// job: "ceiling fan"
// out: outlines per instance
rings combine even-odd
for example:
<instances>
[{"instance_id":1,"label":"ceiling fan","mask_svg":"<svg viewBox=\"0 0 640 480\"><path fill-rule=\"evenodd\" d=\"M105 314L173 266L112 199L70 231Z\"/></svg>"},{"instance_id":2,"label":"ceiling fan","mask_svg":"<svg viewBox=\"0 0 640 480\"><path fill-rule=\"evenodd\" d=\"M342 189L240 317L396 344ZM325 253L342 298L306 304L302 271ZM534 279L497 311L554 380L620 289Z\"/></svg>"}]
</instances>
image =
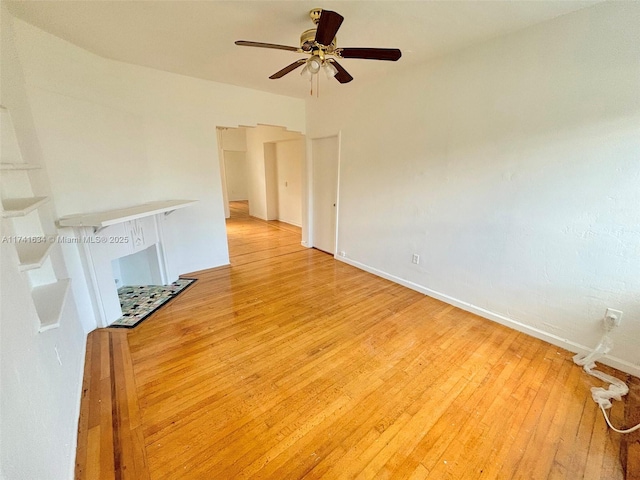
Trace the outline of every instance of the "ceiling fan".
<instances>
[{"instance_id":1,"label":"ceiling fan","mask_svg":"<svg viewBox=\"0 0 640 480\"><path fill-rule=\"evenodd\" d=\"M304 65L301 74L312 78L316 74L322 69L330 77L335 77L338 82L347 83L353 80L352 76L342 67L334 57L376 60L397 61L401 56L400 49L382 48L338 48L336 42L336 34L344 19L341 15L333 11L317 8L310 11L310 16L313 22L318 27L307 30L301 34L299 47L240 40L236 41L235 45L284 50L299 53L309 54L309 58L303 58L296 61L270 76L269 79L278 79Z\"/></svg>"}]
</instances>

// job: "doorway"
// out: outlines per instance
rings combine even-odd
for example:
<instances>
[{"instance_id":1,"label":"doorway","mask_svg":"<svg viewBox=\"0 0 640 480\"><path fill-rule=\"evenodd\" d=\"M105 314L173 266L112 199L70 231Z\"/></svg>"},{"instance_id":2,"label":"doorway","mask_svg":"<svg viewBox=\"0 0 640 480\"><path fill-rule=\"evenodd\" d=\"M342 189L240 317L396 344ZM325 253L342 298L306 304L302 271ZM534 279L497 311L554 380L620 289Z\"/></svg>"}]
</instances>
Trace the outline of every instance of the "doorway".
<instances>
[{"instance_id":1,"label":"doorway","mask_svg":"<svg viewBox=\"0 0 640 480\"><path fill-rule=\"evenodd\" d=\"M218 127L220 170L222 193L226 218L250 217L267 222L271 225L286 229L298 234L302 244L302 226L308 222L308 217L303 216L303 193L306 189L306 138L299 132L292 132L283 127L260 125L253 127Z\"/></svg>"},{"instance_id":2,"label":"doorway","mask_svg":"<svg viewBox=\"0 0 640 480\"><path fill-rule=\"evenodd\" d=\"M302 227L302 214L303 206L302 202L303 188L303 166L305 159L305 147L306 143L304 138L301 134L299 137L270 143L264 143L265 176L267 220L277 220L298 227Z\"/></svg>"},{"instance_id":3,"label":"doorway","mask_svg":"<svg viewBox=\"0 0 640 480\"><path fill-rule=\"evenodd\" d=\"M244 151L239 151L223 150L224 157L223 160L224 164L228 199L229 202L248 202L248 178L246 160Z\"/></svg>"},{"instance_id":4,"label":"doorway","mask_svg":"<svg viewBox=\"0 0 640 480\"><path fill-rule=\"evenodd\" d=\"M337 135L328 137L313 139L311 147L312 155L312 220L313 246L318 249L334 255L336 248L338 188L339 170L339 139Z\"/></svg>"}]
</instances>

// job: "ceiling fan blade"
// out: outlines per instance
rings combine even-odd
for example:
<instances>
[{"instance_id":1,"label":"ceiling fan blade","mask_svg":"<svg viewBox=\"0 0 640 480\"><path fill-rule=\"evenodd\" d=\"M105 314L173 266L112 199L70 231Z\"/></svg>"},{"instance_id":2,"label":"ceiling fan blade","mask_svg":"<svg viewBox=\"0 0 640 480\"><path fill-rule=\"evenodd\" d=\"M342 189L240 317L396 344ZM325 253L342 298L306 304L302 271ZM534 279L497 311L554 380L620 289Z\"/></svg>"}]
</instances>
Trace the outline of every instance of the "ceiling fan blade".
<instances>
[{"instance_id":1,"label":"ceiling fan blade","mask_svg":"<svg viewBox=\"0 0 640 480\"><path fill-rule=\"evenodd\" d=\"M315 40L316 42L326 46L330 45L334 38L344 19L341 15L333 11L327 10L322 10L316 33Z\"/></svg>"},{"instance_id":2,"label":"ceiling fan blade","mask_svg":"<svg viewBox=\"0 0 640 480\"><path fill-rule=\"evenodd\" d=\"M338 62L333 59L332 59L330 60L329 60L335 67L338 72L335 76L336 80L338 80L341 84L347 83L353 80L353 78Z\"/></svg>"},{"instance_id":3,"label":"ceiling fan blade","mask_svg":"<svg viewBox=\"0 0 640 480\"><path fill-rule=\"evenodd\" d=\"M275 73L268 78L272 79L278 79L298 68L303 65L306 61L306 59L301 59L294 62L281 70Z\"/></svg>"},{"instance_id":4,"label":"ceiling fan blade","mask_svg":"<svg viewBox=\"0 0 640 480\"><path fill-rule=\"evenodd\" d=\"M339 55L343 58L349 58L364 59L379 60L396 61L403 55L399 49L379 48L342 48L337 51L339 51Z\"/></svg>"},{"instance_id":5,"label":"ceiling fan blade","mask_svg":"<svg viewBox=\"0 0 640 480\"><path fill-rule=\"evenodd\" d=\"M249 41L239 40L234 43L240 46L245 46L265 48L285 50L290 51L297 52L300 50L296 47L274 44Z\"/></svg>"}]
</instances>

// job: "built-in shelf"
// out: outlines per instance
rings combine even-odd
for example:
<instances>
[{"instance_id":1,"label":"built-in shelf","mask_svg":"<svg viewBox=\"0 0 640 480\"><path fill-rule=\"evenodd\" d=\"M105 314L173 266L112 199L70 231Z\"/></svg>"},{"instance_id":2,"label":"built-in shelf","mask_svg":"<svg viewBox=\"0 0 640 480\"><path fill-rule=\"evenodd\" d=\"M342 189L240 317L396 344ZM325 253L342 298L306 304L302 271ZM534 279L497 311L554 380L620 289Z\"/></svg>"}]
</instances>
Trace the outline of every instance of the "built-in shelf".
<instances>
[{"instance_id":1,"label":"built-in shelf","mask_svg":"<svg viewBox=\"0 0 640 480\"><path fill-rule=\"evenodd\" d=\"M158 201L126 208L94 213L81 214L62 217L57 223L63 227L92 227L99 229L116 224L162 213L166 213L195 204L198 200L169 200L165 201Z\"/></svg>"},{"instance_id":2,"label":"built-in shelf","mask_svg":"<svg viewBox=\"0 0 640 480\"><path fill-rule=\"evenodd\" d=\"M17 217L26 215L36 209L49 200L48 197L30 197L28 198L10 198L2 200L3 209L2 216L5 217Z\"/></svg>"},{"instance_id":3,"label":"built-in shelf","mask_svg":"<svg viewBox=\"0 0 640 480\"><path fill-rule=\"evenodd\" d=\"M8 163L2 162L0 165L0 170L31 170L38 169L41 167L38 165L21 162L15 163Z\"/></svg>"},{"instance_id":4,"label":"built-in shelf","mask_svg":"<svg viewBox=\"0 0 640 480\"><path fill-rule=\"evenodd\" d=\"M32 291L32 296L40 321L39 333L58 327L70 285L70 279L63 279L56 282L36 287Z\"/></svg>"},{"instance_id":5,"label":"built-in shelf","mask_svg":"<svg viewBox=\"0 0 640 480\"><path fill-rule=\"evenodd\" d=\"M39 218L32 217L28 220L38 221L40 228L34 230L35 224L15 220L13 224L16 240L15 247L18 259L18 269L23 272L30 271L25 276L29 283L24 286L35 285L31 289L31 298L40 322L39 333L58 327L71 284L69 279L58 280L52 263L48 259L53 243L45 241L46 237L30 236L26 231L41 231L42 225ZM0 104L0 113L2 117L2 133L0 142L3 146L0 161L2 195L8 197L1 200L2 209L1 218L13 218L25 216L42 206L50 198L42 196L34 197L30 171L40 168L39 165L23 162L19 145L9 111Z\"/></svg>"},{"instance_id":6,"label":"built-in shelf","mask_svg":"<svg viewBox=\"0 0 640 480\"><path fill-rule=\"evenodd\" d=\"M21 271L25 271L40 268L48 256L53 243L47 242L40 243L20 243L16 244L16 249L20 261L19 268Z\"/></svg>"}]
</instances>

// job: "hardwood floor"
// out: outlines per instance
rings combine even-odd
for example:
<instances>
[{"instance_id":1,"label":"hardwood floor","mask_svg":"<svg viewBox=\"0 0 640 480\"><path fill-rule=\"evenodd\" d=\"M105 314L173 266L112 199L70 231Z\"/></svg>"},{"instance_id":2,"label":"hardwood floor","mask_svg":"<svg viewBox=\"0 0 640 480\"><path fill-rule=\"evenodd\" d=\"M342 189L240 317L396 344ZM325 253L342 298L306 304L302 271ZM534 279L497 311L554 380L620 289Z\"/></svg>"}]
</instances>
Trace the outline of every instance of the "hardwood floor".
<instances>
[{"instance_id":1,"label":"hardwood floor","mask_svg":"<svg viewBox=\"0 0 640 480\"><path fill-rule=\"evenodd\" d=\"M622 479L619 435L609 431L588 389L598 382L572 363L570 353L334 260L329 254L301 247L299 229L249 218L244 205L235 205L227 226L232 265L187 275L198 277L198 282L133 330L126 331L131 358L112 363L113 376L129 397L128 423L121 421L118 408L112 409L118 437L134 440L118 459L117 476L91 476L80 465L78 478L146 478L121 465L146 465L149 479L314 479L382 478L403 479ZM82 416L78 462L91 462L90 452L101 451L82 430L88 423ZM83 412L91 405L100 408L94 396L114 390L103 386L83 397ZM615 424L624 424L624 402L616 402L611 415ZM98 384L97 373L89 366L84 385ZM109 362L88 350L87 359L107 368ZM605 368L607 372L626 378L624 374ZM106 436L102 443L117 445ZM99 417L91 417L94 428Z\"/></svg>"},{"instance_id":2,"label":"hardwood floor","mask_svg":"<svg viewBox=\"0 0 640 480\"><path fill-rule=\"evenodd\" d=\"M623 436L621 452L621 457L623 468L626 472L626 476L627 480L640 480L640 429ZM640 423L640 378L635 377L631 377L628 382L629 390L626 401L625 416L625 420L626 426L631 427Z\"/></svg>"},{"instance_id":3,"label":"hardwood floor","mask_svg":"<svg viewBox=\"0 0 640 480\"><path fill-rule=\"evenodd\" d=\"M126 331L119 329L100 329L92 332L88 336L79 428L75 478L80 479L126 479L145 480L149 479L143 435L140 422L140 415Z\"/></svg>"}]
</instances>

